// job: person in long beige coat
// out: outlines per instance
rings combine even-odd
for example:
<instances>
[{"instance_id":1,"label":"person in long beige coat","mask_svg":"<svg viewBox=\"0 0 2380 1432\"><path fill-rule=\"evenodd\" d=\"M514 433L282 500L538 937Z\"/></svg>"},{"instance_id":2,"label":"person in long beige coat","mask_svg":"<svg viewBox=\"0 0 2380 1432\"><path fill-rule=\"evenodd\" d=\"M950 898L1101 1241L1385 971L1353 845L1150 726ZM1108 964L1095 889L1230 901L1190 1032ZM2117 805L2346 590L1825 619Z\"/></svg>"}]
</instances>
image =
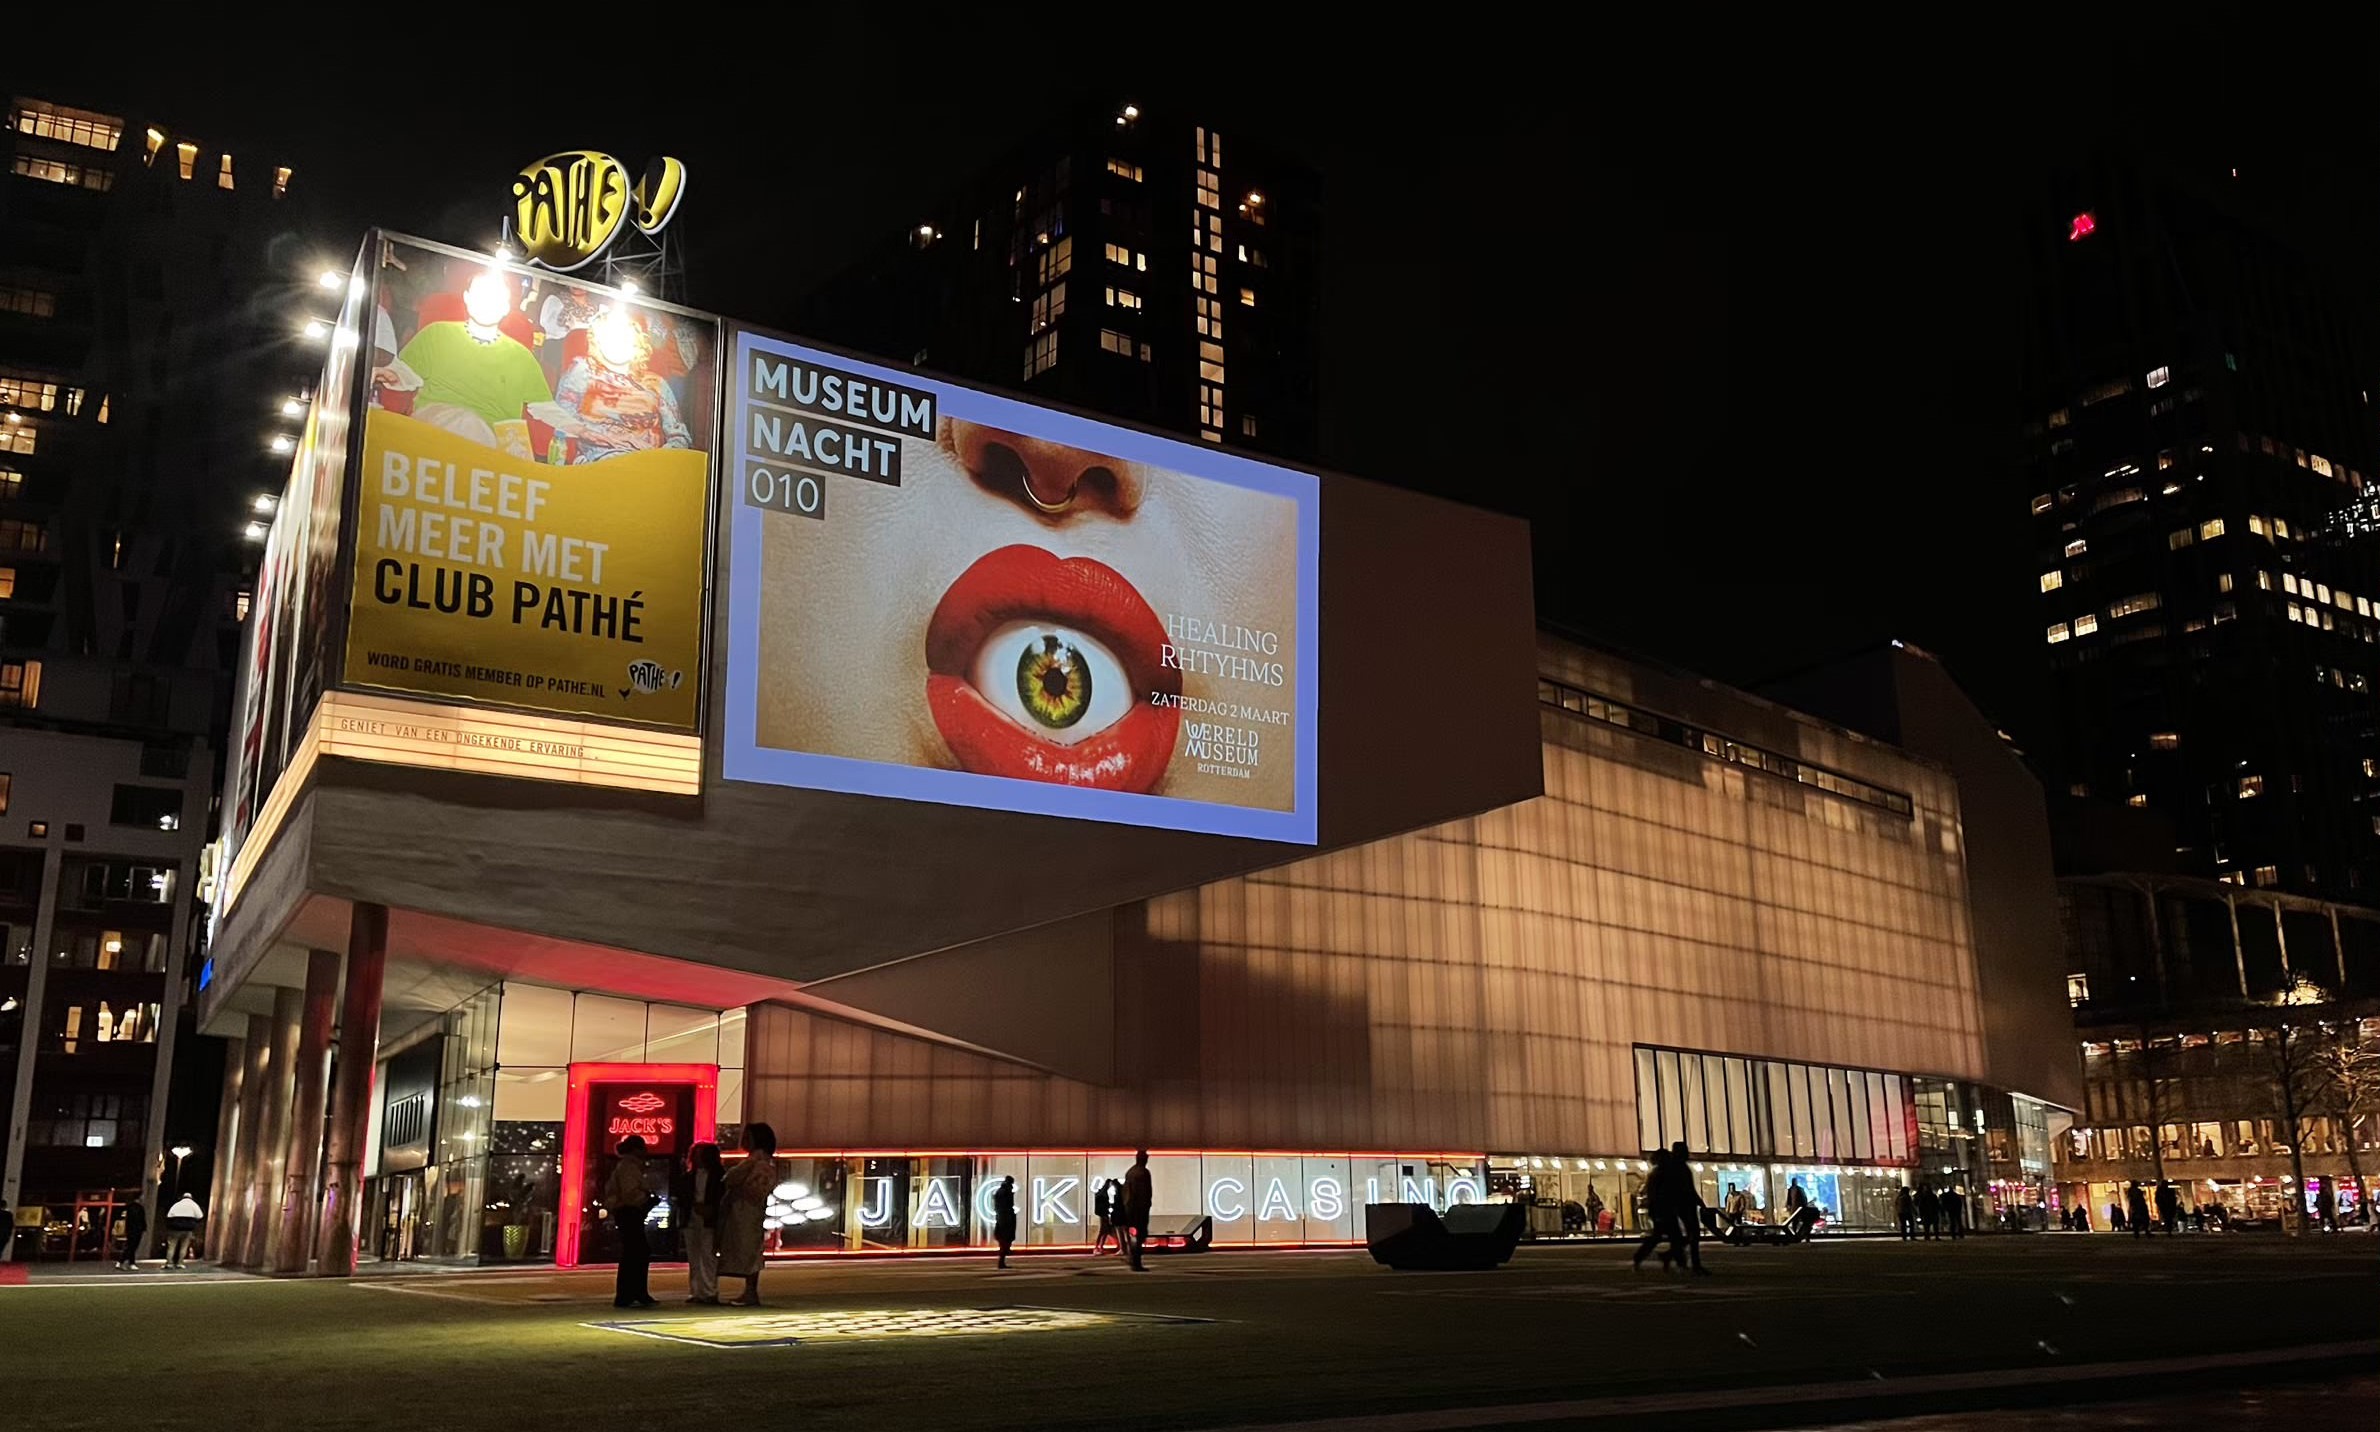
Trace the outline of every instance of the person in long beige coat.
<instances>
[{"instance_id":1,"label":"person in long beige coat","mask_svg":"<svg viewBox=\"0 0 2380 1432\"><path fill-rule=\"evenodd\" d=\"M740 1306L760 1306L759 1279L763 1263L764 1213L772 1191L781 1181L781 1170L774 1157L778 1141L769 1125L755 1122L745 1127L743 1141L747 1156L727 1171L718 1234L719 1275L742 1278L745 1286L735 1303Z\"/></svg>"}]
</instances>

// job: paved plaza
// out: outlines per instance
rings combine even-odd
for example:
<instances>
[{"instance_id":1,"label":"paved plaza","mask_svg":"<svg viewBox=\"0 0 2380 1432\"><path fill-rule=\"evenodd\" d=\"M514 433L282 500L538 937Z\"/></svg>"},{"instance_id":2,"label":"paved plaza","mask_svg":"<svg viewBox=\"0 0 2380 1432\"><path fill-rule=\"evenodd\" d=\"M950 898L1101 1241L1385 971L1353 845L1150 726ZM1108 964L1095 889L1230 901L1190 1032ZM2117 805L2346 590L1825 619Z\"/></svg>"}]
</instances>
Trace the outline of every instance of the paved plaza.
<instances>
[{"instance_id":1,"label":"paved plaza","mask_svg":"<svg viewBox=\"0 0 2380 1432\"><path fill-rule=\"evenodd\" d=\"M2371 1425L2380 1245L2369 1239L2179 1238L2145 1243L2107 1236L2039 1235L1917 1246L1862 1240L1773 1249L1714 1249L1705 1280L1631 1271L1620 1246L1529 1247L1498 1273L1396 1274L1355 1253L1215 1254L1159 1262L1137 1277L1113 1259L1029 1258L1003 1273L981 1259L817 1264L770 1270L767 1309L613 1310L604 1274L462 1271L317 1283L179 1273L38 1272L30 1287L0 1287L0 1340L15 1348L5 1392L10 1428L441 1428L506 1432L718 1418L797 1429L1184 1428L1433 1429L1572 1425L1831 1426L1925 1416L1920 1426L2091 1425L2087 1407L2221 1409L2225 1426L2252 1423L2258 1406L2303 1429L2332 1412ZM656 1292L680 1291L676 1269L655 1268Z\"/></svg>"}]
</instances>

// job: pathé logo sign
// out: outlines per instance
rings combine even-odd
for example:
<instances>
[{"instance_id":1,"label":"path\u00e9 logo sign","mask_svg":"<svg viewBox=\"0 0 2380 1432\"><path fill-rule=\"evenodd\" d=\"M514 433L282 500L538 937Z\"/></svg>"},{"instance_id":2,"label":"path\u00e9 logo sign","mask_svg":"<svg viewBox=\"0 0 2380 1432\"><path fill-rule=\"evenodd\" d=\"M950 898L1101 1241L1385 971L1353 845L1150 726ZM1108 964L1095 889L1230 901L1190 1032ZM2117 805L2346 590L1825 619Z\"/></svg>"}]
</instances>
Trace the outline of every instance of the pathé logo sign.
<instances>
[{"instance_id":1,"label":"path\u00e9 logo sign","mask_svg":"<svg viewBox=\"0 0 2380 1432\"><path fill-rule=\"evenodd\" d=\"M602 255L626 221L645 234L658 233L669 221L684 193L687 172L680 161L665 156L652 160L632 189L621 161L600 151L582 150L550 155L523 168L513 181L514 233L530 263L567 273Z\"/></svg>"}]
</instances>

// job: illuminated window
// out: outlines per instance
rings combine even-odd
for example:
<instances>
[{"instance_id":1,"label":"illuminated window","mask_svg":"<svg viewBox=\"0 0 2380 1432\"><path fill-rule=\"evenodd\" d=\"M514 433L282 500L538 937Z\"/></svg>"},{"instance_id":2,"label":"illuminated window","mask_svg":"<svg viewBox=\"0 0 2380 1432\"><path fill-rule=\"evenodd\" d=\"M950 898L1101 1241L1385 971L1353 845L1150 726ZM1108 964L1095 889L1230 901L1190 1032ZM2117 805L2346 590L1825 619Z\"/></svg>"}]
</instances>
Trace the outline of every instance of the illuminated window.
<instances>
[{"instance_id":1,"label":"illuminated window","mask_svg":"<svg viewBox=\"0 0 2380 1432\"><path fill-rule=\"evenodd\" d=\"M1221 389L1202 382L1199 386L1199 419L1202 429L1220 430L1223 423L1223 394Z\"/></svg>"},{"instance_id":2,"label":"illuminated window","mask_svg":"<svg viewBox=\"0 0 2380 1432\"><path fill-rule=\"evenodd\" d=\"M1151 349L1145 344L1137 345L1129 334L1110 329L1101 329L1099 337L1100 345L1103 350L1129 357L1138 356L1141 361L1149 361Z\"/></svg>"},{"instance_id":3,"label":"illuminated window","mask_svg":"<svg viewBox=\"0 0 2380 1432\"><path fill-rule=\"evenodd\" d=\"M292 173L291 167L284 166L276 168L273 195L276 199L285 195Z\"/></svg>"},{"instance_id":4,"label":"illuminated window","mask_svg":"<svg viewBox=\"0 0 2380 1432\"><path fill-rule=\"evenodd\" d=\"M252 607L253 595L250 591L243 590L235 593L233 600L233 616L235 621L246 621Z\"/></svg>"},{"instance_id":5,"label":"illuminated window","mask_svg":"<svg viewBox=\"0 0 2380 1432\"><path fill-rule=\"evenodd\" d=\"M29 423L10 423L0 426L0 453L9 453L29 455L35 452L38 442L38 433L36 425Z\"/></svg>"},{"instance_id":6,"label":"illuminated window","mask_svg":"<svg viewBox=\"0 0 2380 1432\"><path fill-rule=\"evenodd\" d=\"M2089 1001L2089 986L2087 974L2075 973L2067 976L2067 990L2070 1004L2078 1006Z\"/></svg>"},{"instance_id":7,"label":"illuminated window","mask_svg":"<svg viewBox=\"0 0 2380 1432\"><path fill-rule=\"evenodd\" d=\"M2332 600L2332 592L2327 584L2316 584L2313 589L2316 599L2326 604Z\"/></svg>"},{"instance_id":8,"label":"illuminated window","mask_svg":"<svg viewBox=\"0 0 2380 1432\"><path fill-rule=\"evenodd\" d=\"M2097 615L2086 613L2076 618L2073 623L2073 634L2078 637L2090 635L2096 631L2099 624Z\"/></svg>"},{"instance_id":9,"label":"illuminated window","mask_svg":"<svg viewBox=\"0 0 2380 1432\"><path fill-rule=\"evenodd\" d=\"M1244 436L1253 437L1258 435L1258 426L1256 417L1252 414L1243 414L1241 421L1241 431Z\"/></svg>"},{"instance_id":10,"label":"illuminated window","mask_svg":"<svg viewBox=\"0 0 2380 1432\"><path fill-rule=\"evenodd\" d=\"M2236 798L2244 800L2259 797L2264 791L2264 781L2260 773L2237 778L2235 785Z\"/></svg>"},{"instance_id":11,"label":"illuminated window","mask_svg":"<svg viewBox=\"0 0 2380 1432\"><path fill-rule=\"evenodd\" d=\"M100 192L112 189L113 172L101 166L77 164L20 153L14 157L13 171L18 175L48 182Z\"/></svg>"},{"instance_id":12,"label":"illuminated window","mask_svg":"<svg viewBox=\"0 0 2380 1432\"><path fill-rule=\"evenodd\" d=\"M2214 518L2202 523L2199 528L2199 535L2201 539L2211 539L2223 536L2226 530L2224 520L2220 518Z\"/></svg>"},{"instance_id":13,"label":"illuminated window","mask_svg":"<svg viewBox=\"0 0 2380 1432\"><path fill-rule=\"evenodd\" d=\"M1025 350L1023 370L1025 379L1030 379L1054 366L1057 359L1057 348L1058 332L1054 329L1042 333L1028 344Z\"/></svg>"},{"instance_id":14,"label":"illuminated window","mask_svg":"<svg viewBox=\"0 0 2380 1432\"><path fill-rule=\"evenodd\" d=\"M2285 520L2277 517L2270 520L2275 538L2286 540L2290 535L2289 527Z\"/></svg>"},{"instance_id":15,"label":"illuminated window","mask_svg":"<svg viewBox=\"0 0 2380 1432\"><path fill-rule=\"evenodd\" d=\"M2079 404L2086 407L2133 392L2131 380L2127 377L2120 377L2101 384L2079 395Z\"/></svg>"},{"instance_id":16,"label":"illuminated window","mask_svg":"<svg viewBox=\"0 0 2380 1432\"><path fill-rule=\"evenodd\" d=\"M33 709L39 705L42 665L39 661L0 661L0 707L19 709Z\"/></svg>"},{"instance_id":17,"label":"illuminated window","mask_svg":"<svg viewBox=\"0 0 2380 1432\"><path fill-rule=\"evenodd\" d=\"M2168 751L2178 749L2180 742L2180 736L2177 732L2166 731L2150 733L2149 744L2152 749Z\"/></svg>"},{"instance_id":18,"label":"illuminated window","mask_svg":"<svg viewBox=\"0 0 2380 1432\"><path fill-rule=\"evenodd\" d=\"M2170 368L2165 366L2161 366L2149 371L2146 377L2146 386L2152 390L2166 385L2171 379Z\"/></svg>"},{"instance_id":19,"label":"illuminated window","mask_svg":"<svg viewBox=\"0 0 2380 1432\"><path fill-rule=\"evenodd\" d=\"M1071 271L1071 235L1058 239L1055 244L1041 252L1038 261L1038 280L1040 285L1047 286Z\"/></svg>"},{"instance_id":20,"label":"illuminated window","mask_svg":"<svg viewBox=\"0 0 2380 1432\"><path fill-rule=\"evenodd\" d=\"M195 143L184 141L176 144L178 160L179 174L182 179L188 180L194 177L198 151L198 147Z\"/></svg>"},{"instance_id":21,"label":"illuminated window","mask_svg":"<svg viewBox=\"0 0 2380 1432\"><path fill-rule=\"evenodd\" d=\"M1142 297L1134 292L1110 286L1105 289L1106 302L1108 306L1137 311L1143 310L1144 306Z\"/></svg>"},{"instance_id":22,"label":"illuminated window","mask_svg":"<svg viewBox=\"0 0 2380 1432\"><path fill-rule=\"evenodd\" d=\"M1200 207L1220 210L1220 195L1219 176L1212 170L1200 168L1196 177L1196 202Z\"/></svg>"},{"instance_id":23,"label":"illuminated window","mask_svg":"<svg viewBox=\"0 0 2380 1432\"><path fill-rule=\"evenodd\" d=\"M2169 533L2168 541L2169 549L2178 549L2190 545L2196 540L2192 529L2184 528Z\"/></svg>"},{"instance_id":24,"label":"illuminated window","mask_svg":"<svg viewBox=\"0 0 2380 1432\"><path fill-rule=\"evenodd\" d=\"M56 295L52 291L19 284L0 284L0 313L11 313L43 319L54 317L56 309Z\"/></svg>"},{"instance_id":25,"label":"illuminated window","mask_svg":"<svg viewBox=\"0 0 2380 1432\"><path fill-rule=\"evenodd\" d=\"M2087 539L2077 539L2067 543L2064 550L2064 555L2069 558L2081 556L2087 553L2088 549Z\"/></svg>"},{"instance_id":26,"label":"illuminated window","mask_svg":"<svg viewBox=\"0 0 2380 1432\"><path fill-rule=\"evenodd\" d=\"M0 501L15 500L21 496L24 476L17 470L10 467L0 466Z\"/></svg>"},{"instance_id":27,"label":"illuminated window","mask_svg":"<svg viewBox=\"0 0 2380 1432\"><path fill-rule=\"evenodd\" d=\"M2071 631L2068 623L2060 622L2050 625L2047 629L2046 641L2050 644L2058 644L2069 640L2071 636Z\"/></svg>"},{"instance_id":28,"label":"illuminated window","mask_svg":"<svg viewBox=\"0 0 2380 1432\"><path fill-rule=\"evenodd\" d=\"M2263 865L2255 868L2251 882L2258 887L2269 887L2277 884L2277 867L2273 865Z\"/></svg>"},{"instance_id":29,"label":"illuminated window","mask_svg":"<svg viewBox=\"0 0 2380 1432\"><path fill-rule=\"evenodd\" d=\"M1059 285L1042 293L1035 299L1031 314L1031 332L1038 334L1047 328L1065 312L1065 285Z\"/></svg>"},{"instance_id":30,"label":"illuminated window","mask_svg":"<svg viewBox=\"0 0 2380 1432\"><path fill-rule=\"evenodd\" d=\"M2135 793L2127 797L2127 805L2137 808L2145 808L2149 802L2146 794Z\"/></svg>"},{"instance_id":31,"label":"illuminated window","mask_svg":"<svg viewBox=\"0 0 2380 1432\"><path fill-rule=\"evenodd\" d=\"M1197 333L1203 338L1221 339L1222 334L1221 308L1219 300L1211 299L1202 294L1195 297Z\"/></svg>"},{"instance_id":32,"label":"illuminated window","mask_svg":"<svg viewBox=\"0 0 2380 1432\"><path fill-rule=\"evenodd\" d=\"M233 158L227 153L220 156L220 164L218 176L218 187L225 190L234 190Z\"/></svg>"},{"instance_id":33,"label":"illuminated window","mask_svg":"<svg viewBox=\"0 0 2380 1432\"><path fill-rule=\"evenodd\" d=\"M2062 408L2048 415L2047 425L2051 430L2068 426L2071 421L2071 414L2070 409Z\"/></svg>"},{"instance_id":34,"label":"illuminated window","mask_svg":"<svg viewBox=\"0 0 2380 1432\"><path fill-rule=\"evenodd\" d=\"M2054 498L2048 493L2038 495L2032 499L2031 508L2032 515L2039 515L2050 510L2054 504Z\"/></svg>"},{"instance_id":35,"label":"illuminated window","mask_svg":"<svg viewBox=\"0 0 2380 1432\"><path fill-rule=\"evenodd\" d=\"M50 411L57 407L59 390L58 384L18 370L0 370L0 406L10 406L27 410Z\"/></svg>"},{"instance_id":36,"label":"illuminated window","mask_svg":"<svg viewBox=\"0 0 2380 1432\"><path fill-rule=\"evenodd\" d=\"M109 422L110 412L110 405L108 395L103 394L95 420L103 426Z\"/></svg>"},{"instance_id":37,"label":"illuminated window","mask_svg":"<svg viewBox=\"0 0 2380 1432\"><path fill-rule=\"evenodd\" d=\"M2059 570L2051 570L2040 575L2039 580L2040 591L2047 593L2063 587L2063 573Z\"/></svg>"},{"instance_id":38,"label":"illuminated window","mask_svg":"<svg viewBox=\"0 0 2380 1432\"><path fill-rule=\"evenodd\" d=\"M2213 607L2211 615L2213 624L2222 624L2237 619L2237 605L2231 602L2219 602Z\"/></svg>"},{"instance_id":39,"label":"illuminated window","mask_svg":"<svg viewBox=\"0 0 2380 1432\"><path fill-rule=\"evenodd\" d=\"M2234 589L2234 576L2227 572L2218 574L2217 582L2218 593L2231 593Z\"/></svg>"},{"instance_id":40,"label":"illuminated window","mask_svg":"<svg viewBox=\"0 0 2380 1432\"><path fill-rule=\"evenodd\" d=\"M2362 758L2361 767L2363 775L2368 778L2380 777L2380 762L2370 757Z\"/></svg>"},{"instance_id":41,"label":"illuminated window","mask_svg":"<svg viewBox=\"0 0 2380 1432\"><path fill-rule=\"evenodd\" d=\"M17 132L112 153L120 143L123 121L113 116L56 105L37 100L22 100L14 109L10 122Z\"/></svg>"},{"instance_id":42,"label":"illuminated window","mask_svg":"<svg viewBox=\"0 0 2380 1432\"><path fill-rule=\"evenodd\" d=\"M2110 619L2117 619L2161 607L2161 597L2159 593L2151 592L2135 595L2121 600L2111 606L2108 613Z\"/></svg>"},{"instance_id":43,"label":"illuminated window","mask_svg":"<svg viewBox=\"0 0 2380 1432\"><path fill-rule=\"evenodd\" d=\"M1110 156L1106 163L1107 172L1133 182L1141 182L1144 178L1144 172L1141 166L1122 159Z\"/></svg>"},{"instance_id":44,"label":"illuminated window","mask_svg":"<svg viewBox=\"0 0 2380 1432\"><path fill-rule=\"evenodd\" d=\"M148 127L145 132L145 151L143 164L152 167L156 156L165 142L166 136L159 130L154 127Z\"/></svg>"},{"instance_id":45,"label":"illuminated window","mask_svg":"<svg viewBox=\"0 0 2380 1432\"><path fill-rule=\"evenodd\" d=\"M1145 272L1147 266L1145 253L1133 250L1126 246L1110 242L1104 245L1104 254L1108 261L1127 268Z\"/></svg>"},{"instance_id":46,"label":"illuminated window","mask_svg":"<svg viewBox=\"0 0 2380 1432\"><path fill-rule=\"evenodd\" d=\"M0 599L13 599L17 573L14 567L0 567ZM4 805L0 805L0 811L4 811Z\"/></svg>"},{"instance_id":47,"label":"illuminated window","mask_svg":"<svg viewBox=\"0 0 2380 1432\"><path fill-rule=\"evenodd\" d=\"M2326 477L2335 476L2333 466L2329 460L2318 454L2307 454L2306 464L2316 473Z\"/></svg>"},{"instance_id":48,"label":"illuminated window","mask_svg":"<svg viewBox=\"0 0 2380 1432\"><path fill-rule=\"evenodd\" d=\"M2251 533L2257 536L2269 536L2269 529L2265 518L2260 515L2251 514L2248 519L2248 526Z\"/></svg>"},{"instance_id":49,"label":"illuminated window","mask_svg":"<svg viewBox=\"0 0 2380 1432\"><path fill-rule=\"evenodd\" d=\"M2300 593L2300 585L2295 573L2284 572L2281 579L2283 588L2289 594L2296 595Z\"/></svg>"}]
</instances>

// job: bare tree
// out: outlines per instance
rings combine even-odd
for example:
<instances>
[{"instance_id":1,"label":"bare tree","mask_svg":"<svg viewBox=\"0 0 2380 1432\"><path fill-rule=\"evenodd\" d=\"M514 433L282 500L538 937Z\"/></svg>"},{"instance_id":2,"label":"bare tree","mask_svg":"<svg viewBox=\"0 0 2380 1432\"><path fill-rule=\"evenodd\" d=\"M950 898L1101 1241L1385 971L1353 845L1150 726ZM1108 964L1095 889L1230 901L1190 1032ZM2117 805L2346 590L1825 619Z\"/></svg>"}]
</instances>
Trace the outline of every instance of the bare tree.
<instances>
[{"instance_id":1,"label":"bare tree","mask_svg":"<svg viewBox=\"0 0 2380 1432\"><path fill-rule=\"evenodd\" d=\"M2251 1032L2252 1039L2261 1033L2265 1068L2274 1110L2288 1138L2293 1182L2283 1231L2293 1235L2303 1232L2306 1182L2303 1154L2305 1127L2325 1101L2326 1070L2320 1053L2325 1042L2324 1024L2315 1013L2330 997L2320 986L2299 973L2281 997L2279 1017L2271 1023Z\"/></svg>"},{"instance_id":2,"label":"bare tree","mask_svg":"<svg viewBox=\"0 0 2380 1432\"><path fill-rule=\"evenodd\" d=\"M2356 1126L2359 1119L2368 1115L2380 1115L2380 1041L2364 1039L2360 1020L2348 1016L2329 1025L2314 1054L2321 1076L2321 1103L2336 1120L2342 1133L2348 1167L2357 1189L2357 1206L2362 1216L2369 1218L2369 1190L2357 1147Z\"/></svg>"},{"instance_id":3,"label":"bare tree","mask_svg":"<svg viewBox=\"0 0 2380 1432\"><path fill-rule=\"evenodd\" d=\"M2112 1049L2120 1075L2116 1091L2121 1115L2128 1125L2145 1121L2150 1132L2149 1145L2156 1181L2161 1184L2166 1178L2163 1127L2180 1102L2177 1072L2178 1040L2168 1037L2160 1041L2145 1027L2134 1030L2139 1037L2133 1041L2115 1041ZM2137 1045L2130 1051L2116 1052L2124 1042Z\"/></svg>"}]
</instances>

